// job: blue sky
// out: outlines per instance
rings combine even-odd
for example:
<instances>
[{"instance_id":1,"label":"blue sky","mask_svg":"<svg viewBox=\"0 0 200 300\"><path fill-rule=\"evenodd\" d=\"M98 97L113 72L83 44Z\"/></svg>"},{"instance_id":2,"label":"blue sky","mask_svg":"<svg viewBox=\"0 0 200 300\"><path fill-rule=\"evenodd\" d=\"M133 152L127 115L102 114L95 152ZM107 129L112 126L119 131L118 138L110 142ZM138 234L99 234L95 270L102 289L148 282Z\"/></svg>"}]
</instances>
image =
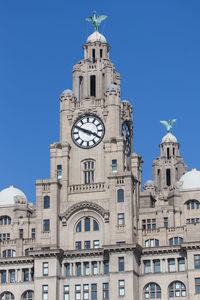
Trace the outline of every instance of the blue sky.
<instances>
[{"instance_id":1,"label":"blue sky","mask_svg":"<svg viewBox=\"0 0 200 300\"><path fill-rule=\"evenodd\" d=\"M199 37L200 27L200 0L161 0L103 1L31 0L8 0L0 2L0 120L0 190L12 184L24 191L30 201L35 201L35 180L49 178L49 151L48 146L52 143L59 140L59 96L64 89L72 87L72 66L83 58L82 46L93 31L92 26L85 21L85 17L90 16L93 10L108 15L107 20L103 22L100 31L104 34L111 47L110 57L122 79L122 98L130 101L134 107L134 151L143 156L143 184L148 179L152 178L152 162L159 154L158 146L165 132L164 127L158 121L173 118L178 118L173 131L181 145L181 154L190 169L194 167L200 170L200 159L199 155L200 143L199 133L200 95L200 41Z\"/></svg>"}]
</instances>

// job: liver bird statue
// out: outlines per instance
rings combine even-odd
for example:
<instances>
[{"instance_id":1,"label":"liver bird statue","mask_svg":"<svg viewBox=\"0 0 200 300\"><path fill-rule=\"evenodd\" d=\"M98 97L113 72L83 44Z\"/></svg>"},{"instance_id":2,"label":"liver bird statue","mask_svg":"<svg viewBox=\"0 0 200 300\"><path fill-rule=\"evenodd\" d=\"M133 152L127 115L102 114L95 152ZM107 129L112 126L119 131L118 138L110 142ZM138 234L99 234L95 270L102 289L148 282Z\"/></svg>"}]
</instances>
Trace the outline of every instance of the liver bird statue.
<instances>
[{"instance_id":1,"label":"liver bird statue","mask_svg":"<svg viewBox=\"0 0 200 300\"><path fill-rule=\"evenodd\" d=\"M99 31L99 27L102 21L106 19L108 17L105 15L101 15L97 16L96 13L96 11L94 11L93 14L93 16L86 18L86 21L91 22L95 29L95 31L99 32L97 31Z\"/></svg>"},{"instance_id":2,"label":"liver bird statue","mask_svg":"<svg viewBox=\"0 0 200 300\"><path fill-rule=\"evenodd\" d=\"M170 120L170 119L167 121L160 121L160 123L162 123L166 128L168 133L169 132L170 132L172 128L173 123L177 120L176 119Z\"/></svg>"}]
</instances>

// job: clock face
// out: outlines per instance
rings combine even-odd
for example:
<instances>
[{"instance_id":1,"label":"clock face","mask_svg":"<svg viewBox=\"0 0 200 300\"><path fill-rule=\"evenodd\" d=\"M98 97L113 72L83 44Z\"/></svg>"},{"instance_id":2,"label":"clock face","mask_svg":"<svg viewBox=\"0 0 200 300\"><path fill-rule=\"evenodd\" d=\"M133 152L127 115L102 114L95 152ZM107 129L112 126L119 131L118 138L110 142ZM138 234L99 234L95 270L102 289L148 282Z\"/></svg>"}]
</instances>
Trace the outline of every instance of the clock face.
<instances>
[{"instance_id":1,"label":"clock face","mask_svg":"<svg viewBox=\"0 0 200 300\"><path fill-rule=\"evenodd\" d=\"M129 125L127 121L125 121L122 125L122 136L124 140L126 154L129 156L131 153L131 136L130 129Z\"/></svg>"},{"instance_id":2,"label":"clock face","mask_svg":"<svg viewBox=\"0 0 200 300\"><path fill-rule=\"evenodd\" d=\"M102 140L104 136L105 132L105 128L103 123L99 117L92 115L84 115L75 122L72 128L71 133L72 139L75 144L79 147L87 149L97 146Z\"/></svg>"}]
</instances>

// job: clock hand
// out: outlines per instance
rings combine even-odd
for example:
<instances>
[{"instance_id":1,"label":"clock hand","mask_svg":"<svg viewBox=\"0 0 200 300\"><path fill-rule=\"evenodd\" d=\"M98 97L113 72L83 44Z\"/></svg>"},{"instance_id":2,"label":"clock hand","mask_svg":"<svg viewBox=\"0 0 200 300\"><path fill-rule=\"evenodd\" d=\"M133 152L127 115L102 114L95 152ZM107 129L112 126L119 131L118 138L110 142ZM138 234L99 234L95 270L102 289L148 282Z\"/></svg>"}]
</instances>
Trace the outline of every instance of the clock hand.
<instances>
[{"instance_id":1,"label":"clock hand","mask_svg":"<svg viewBox=\"0 0 200 300\"><path fill-rule=\"evenodd\" d=\"M76 128L90 135L93 135L99 138L101 137L96 133L81 127L77 126L76 127Z\"/></svg>"}]
</instances>

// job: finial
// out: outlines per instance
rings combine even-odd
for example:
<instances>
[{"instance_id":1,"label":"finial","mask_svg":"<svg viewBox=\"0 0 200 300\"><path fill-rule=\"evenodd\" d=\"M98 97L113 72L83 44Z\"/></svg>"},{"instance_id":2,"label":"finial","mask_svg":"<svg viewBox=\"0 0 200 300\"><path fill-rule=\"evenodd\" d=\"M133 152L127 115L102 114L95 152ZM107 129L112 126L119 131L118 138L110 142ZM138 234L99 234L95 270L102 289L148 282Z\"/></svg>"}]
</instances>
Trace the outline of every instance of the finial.
<instances>
[{"instance_id":1,"label":"finial","mask_svg":"<svg viewBox=\"0 0 200 300\"><path fill-rule=\"evenodd\" d=\"M91 22L94 27L95 31L98 32L99 32L99 27L102 21L106 19L108 17L105 15L101 15L97 16L96 13L96 11L93 11L93 16L86 18L86 21Z\"/></svg>"},{"instance_id":2,"label":"finial","mask_svg":"<svg viewBox=\"0 0 200 300\"><path fill-rule=\"evenodd\" d=\"M160 121L160 123L161 123L166 127L167 131L167 132L171 132L172 127L173 123L177 120L176 119L170 120L169 118L168 122L166 121Z\"/></svg>"}]
</instances>

